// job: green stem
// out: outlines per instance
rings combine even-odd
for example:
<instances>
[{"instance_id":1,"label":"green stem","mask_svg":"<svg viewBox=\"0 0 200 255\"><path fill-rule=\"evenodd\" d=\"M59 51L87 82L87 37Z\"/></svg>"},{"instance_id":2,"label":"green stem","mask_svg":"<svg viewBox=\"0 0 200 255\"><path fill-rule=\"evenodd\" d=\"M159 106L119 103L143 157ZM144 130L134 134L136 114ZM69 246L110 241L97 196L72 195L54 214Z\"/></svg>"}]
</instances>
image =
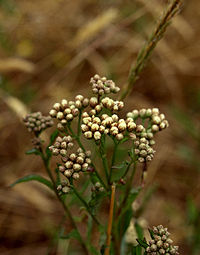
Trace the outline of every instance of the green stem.
<instances>
[{"instance_id":1,"label":"green stem","mask_svg":"<svg viewBox=\"0 0 200 255\"><path fill-rule=\"evenodd\" d=\"M105 144L105 135L102 135L100 146L100 152L103 165L106 177L108 183L109 185L109 171L107 158Z\"/></svg>"},{"instance_id":2,"label":"green stem","mask_svg":"<svg viewBox=\"0 0 200 255\"><path fill-rule=\"evenodd\" d=\"M82 238L77 226L73 218L71 213L66 205L64 201L60 196L57 191L57 188L56 183L54 179L50 169L49 166L49 161L44 154L42 148L41 151L41 157L44 163L45 167L45 169L53 184L54 190L55 193L58 199L62 205L63 208L71 222L72 225L74 229L76 229L82 247L85 252L85 254L89 255L89 252L87 246Z\"/></svg>"},{"instance_id":3,"label":"green stem","mask_svg":"<svg viewBox=\"0 0 200 255\"><path fill-rule=\"evenodd\" d=\"M132 165L133 161L132 159L128 164L125 172L122 176L121 178L123 178L121 179L125 178L126 174L127 175L131 165Z\"/></svg>"},{"instance_id":4,"label":"green stem","mask_svg":"<svg viewBox=\"0 0 200 255\"><path fill-rule=\"evenodd\" d=\"M80 140L81 132L81 120L82 114L82 110L80 110L79 113L78 123L77 130L77 136Z\"/></svg>"},{"instance_id":5,"label":"green stem","mask_svg":"<svg viewBox=\"0 0 200 255\"><path fill-rule=\"evenodd\" d=\"M117 143L114 139L114 149L112 159L111 166L110 170L111 168L109 176L109 184L111 182L112 176L113 167L115 164L116 158L116 154L119 143Z\"/></svg>"},{"instance_id":6,"label":"green stem","mask_svg":"<svg viewBox=\"0 0 200 255\"><path fill-rule=\"evenodd\" d=\"M78 191L73 187L73 190L76 195L82 203L84 205L91 216L96 224L99 226L101 225L94 215L91 211L91 210L88 204Z\"/></svg>"}]
</instances>

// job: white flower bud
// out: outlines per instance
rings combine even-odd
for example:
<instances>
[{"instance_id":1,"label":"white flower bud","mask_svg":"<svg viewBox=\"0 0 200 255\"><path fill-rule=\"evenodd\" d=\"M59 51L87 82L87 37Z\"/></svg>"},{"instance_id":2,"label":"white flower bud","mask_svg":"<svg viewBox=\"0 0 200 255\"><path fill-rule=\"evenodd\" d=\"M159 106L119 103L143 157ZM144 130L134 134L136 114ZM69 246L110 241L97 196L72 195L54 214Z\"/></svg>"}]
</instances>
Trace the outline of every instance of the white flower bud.
<instances>
[{"instance_id":1,"label":"white flower bud","mask_svg":"<svg viewBox=\"0 0 200 255\"><path fill-rule=\"evenodd\" d=\"M137 133L138 132L142 132L144 129L143 125L137 125L136 128Z\"/></svg>"},{"instance_id":2,"label":"white flower bud","mask_svg":"<svg viewBox=\"0 0 200 255\"><path fill-rule=\"evenodd\" d=\"M60 155L64 157L67 155L67 151L65 149L61 149L60 151Z\"/></svg>"},{"instance_id":3,"label":"white flower bud","mask_svg":"<svg viewBox=\"0 0 200 255\"><path fill-rule=\"evenodd\" d=\"M116 139L118 140L122 140L124 137L122 133L120 133L116 135Z\"/></svg>"},{"instance_id":4,"label":"white flower bud","mask_svg":"<svg viewBox=\"0 0 200 255\"><path fill-rule=\"evenodd\" d=\"M85 161L87 164L91 164L91 159L90 158L86 158Z\"/></svg>"},{"instance_id":5,"label":"white flower bud","mask_svg":"<svg viewBox=\"0 0 200 255\"><path fill-rule=\"evenodd\" d=\"M128 118L133 118L133 116L132 112L128 112L126 116Z\"/></svg>"},{"instance_id":6,"label":"white flower bud","mask_svg":"<svg viewBox=\"0 0 200 255\"><path fill-rule=\"evenodd\" d=\"M155 124L160 124L161 120L159 116L155 115L153 116L152 117L152 122Z\"/></svg>"},{"instance_id":7,"label":"white flower bud","mask_svg":"<svg viewBox=\"0 0 200 255\"><path fill-rule=\"evenodd\" d=\"M117 122L119 118L117 114L114 114L111 116L113 121L116 122Z\"/></svg>"},{"instance_id":8,"label":"white flower bud","mask_svg":"<svg viewBox=\"0 0 200 255\"><path fill-rule=\"evenodd\" d=\"M61 165L59 167L59 171L62 172L66 171L65 170L65 167Z\"/></svg>"},{"instance_id":9,"label":"white flower bud","mask_svg":"<svg viewBox=\"0 0 200 255\"><path fill-rule=\"evenodd\" d=\"M145 161L143 157L139 157L138 160L141 164L142 163Z\"/></svg>"},{"instance_id":10,"label":"white flower bud","mask_svg":"<svg viewBox=\"0 0 200 255\"><path fill-rule=\"evenodd\" d=\"M72 172L71 170L65 170L64 175L69 178L70 176L71 178Z\"/></svg>"},{"instance_id":11,"label":"white flower bud","mask_svg":"<svg viewBox=\"0 0 200 255\"><path fill-rule=\"evenodd\" d=\"M89 110L91 111L89 112L91 116L96 115L96 110L95 109L91 109L93 110Z\"/></svg>"},{"instance_id":12,"label":"white flower bud","mask_svg":"<svg viewBox=\"0 0 200 255\"><path fill-rule=\"evenodd\" d=\"M133 118L137 118L139 114L139 111L137 110L133 110L132 112L132 116Z\"/></svg>"},{"instance_id":13,"label":"white flower bud","mask_svg":"<svg viewBox=\"0 0 200 255\"><path fill-rule=\"evenodd\" d=\"M77 160L76 159L76 155L77 154L74 153L70 154L69 158L73 161Z\"/></svg>"},{"instance_id":14,"label":"white flower bud","mask_svg":"<svg viewBox=\"0 0 200 255\"><path fill-rule=\"evenodd\" d=\"M70 189L71 188L66 186L62 188L63 193L66 193L64 194L69 193Z\"/></svg>"},{"instance_id":15,"label":"white flower bud","mask_svg":"<svg viewBox=\"0 0 200 255\"><path fill-rule=\"evenodd\" d=\"M91 131L88 131L84 133L84 136L88 139L92 138L93 135Z\"/></svg>"},{"instance_id":16,"label":"white flower bud","mask_svg":"<svg viewBox=\"0 0 200 255\"><path fill-rule=\"evenodd\" d=\"M87 112L83 112L82 114L82 118L86 118L89 117L90 118Z\"/></svg>"},{"instance_id":17,"label":"white flower bud","mask_svg":"<svg viewBox=\"0 0 200 255\"><path fill-rule=\"evenodd\" d=\"M51 109L49 113L51 117L56 117L57 113L58 112L54 109L52 109L52 111Z\"/></svg>"},{"instance_id":18,"label":"white flower bud","mask_svg":"<svg viewBox=\"0 0 200 255\"><path fill-rule=\"evenodd\" d=\"M67 120L69 121L73 119L73 115L71 114L67 114L66 117Z\"/></svg>"},{"instance_id":19,"label":"white flower bud","mask_svg":"<svg viewBox=\"0 0 200 255\"><path fill-rule=\"evenodd\" d=\"M84 158L83 158L79 156L80 157L77 157L76 161L77 163L82 165L84 162Z\"/></svg>"},{"instance_id":20,"label":"white flower bud","mask_svg":"<svg viewBox=\"0 0 200 255\"><path fill-rule=\"evenodd\" d=\"M89 127L87 125L83 124L81 126L81 130L84 132L89 131Z\"/></svg>"},{"instance_id":21,"label":"white flower bud","mask_svg":"<svg viewBox=\"0 0 200 255\"><path fill-rule=\"evenodd\" d=\"M97 130L94 134L94 139L96 140L100 140L101 136L101 133L98 131Z\"/></svg>"},{"instance_id":22,"label":"white flower bud","mask_svg":"<svg viewBox=\"0 0 200 255\"><path fill-rule=\"evenodd\" d=\"M89 165L87 164L89 163L84 163L82 166L82 170L85 171L87 170Z\"/></svg>"},{"instance_id":23,"label":"white flower bud","mask_svg":"<svg viewBox=\"0 0 200 255\"><path fill-rule=\"evenodd\" d=\"M64 118L64 116L63 112L58 112L56 116L58 120L59 119L60 120Z\"/></svg>"},{"instance_id":24,"label":"white flower bud","mask_svg":"<svg viewBox=\"0 0 200 255\"><path fill-rule=\"evenodd\" d=\"M78 100L82 102L84 98L82 95L77 95L75 98L75 100Z\"/></svg>"},{"instance_id":25,"label":"white flower bud","mask_svg":"<svg viewBox=\"0 0 200 255\"><path fill-rule=\"evenodd\" d=\"M153 108L152 110L152 114L158 115L159 113L159 109L157 108Z\"/></svg>"},{"instance_id":26,"label":"white flower bud","mask_svg":"<svg viewBox=\"0 0 200 255\"><path fill-rule=\"evenodd\" d=\"M68 104L68 101L65 99L64 98L61 102L62 109L63 108L67 108Z\"/></svg>"},{"instance_id":27,"label":"white flower bud","mask_svg":"<svg viewBox=\"0 0 200 255\"><path fill-rule=\"evenodd\" d=\"M78 173L73 173L73 177L72 175L73 179L75 179L76 180L80 178L78 177L80 177Z\"/></svg>"},{"instance_id":28,"label":"white flower bud","mask_svg":"<svg viewBox=\"0 0 200 255\"><path fill-rule=\"evenodd\" d=\"M60 103L55 103L53 106L53 108L57 111L59 111L61 107Z\"/></svg>"},{"instance_id":29,"label":"white flower bud","mask_svg":"<svg viewBox=\"0 0 200 255\"><path fill-rule=\"evenodd\" d=\"M73 169L76 171L80 171L81 169L81 165L76 163L74 164L73 165Z\"/></svg>"},{"instance_id":30,"label":"white flower bud","mask_svg":"<svg viewBox=\"0 0 200 255\"><path fill-rule=\"evenodd\" d=\"M108 134L110 130L108 129L110 128L106 128L104 131L104 134Z\"/></svg>"},{"instance_id":31,"label":"white flower bud","mask_svg":"<svg viewBox=\"0 0 200 255\"><path fill-rule=\"evenodd\" d=\"M79 110L77 108L73 108L75 109L72 109L72 113L75 118L79 113Z\"/></svg>"},{"instance_id":32,"label":"white flower bud","mask_svg":"<svg viewBox=\"0 0 200 255\"><path fill-rule=\"evenodd\" d=\"M65 167L68 169L71 169L73 166L73 162L72 161L68 161L65 163Z\"/></svg>"},{"instance_id":33,"label":"white flower bud","mask_svg":"<svg viewBox=\"0 0 200 255\"><path fill-rule=\"evenodd\" d=\"M146 116L149 117L152 115L152 110L148 108L146 111Z\"/></svg>"},{"instance_id":34,"label":"white flower bud","mask_svg":"<svg viewBox=\"0 0 200 255\"><path fill-rule=\"evenodd\" d=\"M98 131L99 129L99 125L97 124L92 124L91 129L92 132Z\"/></svg>"},{"instance_id":35,"label":"white flower bud","mask_svg":"<svg viewBox=\"0 0 200 255\"><path fill-rule=\"evenodd\" d=\"M128 122L127 126L128 130L129 131L133 131L136 127L136 123L134 122Z\"/></svg>"},{"instance_id":36,"label":"white flower bud","mask_svg":"<svg viewBox=\"0 0 200 255\"><path fill-rule=\"evenodd\" d=\"M147 151L146 150L142 150L141 149L140 154L142 157L146 157L147 155Z\"/></svg>"},{"instance_id":37,"label":"white flower bud","mask_svg":"<svg viewBox=\"0 0 200 255\"><path fill-rule=\"evenodd\" d=\"M87 107L89 104L89 99L88 98L84 98L83 102L82 100L83 107Z\"/></svg>"},{"instance_id":38,"label":"white flower bud","mask_svg":"<svg viewBox=\"0 0 200 255\"><path fill-rule=\"evenodd\" d=\"M91 97L89 102L91 107L95 107L98 103L98 99L95 97Z\"/></svg>"},{"instance_id":39,"label":"white flower bud","mask_svg":"<svg viewBox=\"0 0 200 255\"><path fill-rule=\"evenodd\" d=\"M139 112L140 117L143 117L141 118L145 117L146 113L146 109L141 109Z\"/></svg>"},{"instance_id":40,"label":"white flower bud","mask_svg":"<svg viewBox=\"0 0 200 255\"><path fill-rule=\"evenodd\" d=\"M64 126L60 123L57 124L57 129L61 131L64 131L65 127L64 129Z\"/></svg>"},{"instance_id":41,"label":"white flower bud","mask_svg":"<svg viewBox=\"0 0 200 255\"><path fill-rule=\"evenodd\" d=\"M166 128L166 124L163 122L161 122L159 126L161 130Z\"/></svg>"},{"instance_id":42,"label":"white flower bud","mask_svg":"<svg viewBox=\"0 0 200 255\"><path fill-rule=\"evenodd\" d=\"M72 112L70 108L66 108L64 111L65 116L66 115L71 113Z\"/></svg>"},{"instance_id":43,"label":"white flower bud","mask_svg":"<svg viewBox=\"0 0 200 255\"><path fill-rule=\"evenodd\" d=\"M80 100L76 100L75 102L75 106L79 109L82 108L82 104Z\"/></svg>"},{"instance_id":44,"label":"white flower bud","mask_svg":"<svg viewBox=\"0 0 200 255\"><path fill-rule=\"evenodd\" d=\"M116 127L112 127L110 130L110 134L116 136L119 132L118 128Z\"/></svg>"},{"instance_id":45,"label":"white flower bud","mask_svg":"<svg viewBox=\"0 0 200 255\"><path fill-rule=\"evenodd\" d=\"M154 132L158 132L159 131L159 127L156 125L152 125L152 131Z\"/></svg>"},{"instance_id":46,"label":"white flower bud","mask_svg":"<svg viewBox=\"0 0 200 255\"><path fill-rule=\"evenodd\" d=\"M131 140L135 140L136 139L136 135L134 133L130 133L129 136Z\"/></svg>"}]
</instances>

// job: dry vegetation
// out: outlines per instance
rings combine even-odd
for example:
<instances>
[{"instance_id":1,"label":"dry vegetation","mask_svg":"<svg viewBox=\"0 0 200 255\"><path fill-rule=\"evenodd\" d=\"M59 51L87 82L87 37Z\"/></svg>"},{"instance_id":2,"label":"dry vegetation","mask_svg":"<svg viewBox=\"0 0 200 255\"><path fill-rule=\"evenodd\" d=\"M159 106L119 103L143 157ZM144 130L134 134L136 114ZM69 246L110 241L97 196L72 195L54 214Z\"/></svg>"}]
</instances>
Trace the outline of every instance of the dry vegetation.
<instances>
[{"instance_id":1,"label":"dry vegetation","mask_svg":"<svg viewBox=\"0 0 200 255\"><path fill-rule=\"evenodd\" d=\"M0 168L1 172L0 207L0 253L5 255L46 254L47 248L53 245L54 232L62 218L61 208L57 205L52 194L47 190L36 183L19 185L12 189L8 188L9 184L18 178L31 172L44 174L40 160L24 156L24 152L31 147L30 138L21 121L22 116L27 112L40 110L47 114L53 102L80 93L87 96L88 80L96 72L110 77L121 87L126 83L130 65L154 27L155 22L167 1L155 0L118 1L108 0L97 1L91 0L80 1L54 0L33 1L27 0L2 0L0 4L0 70L1 74L0 87ZM180 246L180 254L191 254L195 246L188 241L194 231L200 232L200 227L189 225L187 217L187 200L190 195L198 206L200 203L200 174L199 147L200 136L198 131L200 127L199 115L200 105L199 67L200 51L199 45L200 35L199 19L200 15L200 2L196 0L185 1L182 13L174 19L164 38L159 44L146 68L142 73L140 78L136 83L133 93L127 98L126 109L158 106L165 112L170 123L170 128L162 134L158 143L159 149L156 155L156 159L149 167L148 183L155 182L158 186L143 214L150 225L162 223L169 226L175 240ZM67 242L59 242L57 252L52 250L50 254L62 254L66 248Z\"/></svg>"}]
</instances>

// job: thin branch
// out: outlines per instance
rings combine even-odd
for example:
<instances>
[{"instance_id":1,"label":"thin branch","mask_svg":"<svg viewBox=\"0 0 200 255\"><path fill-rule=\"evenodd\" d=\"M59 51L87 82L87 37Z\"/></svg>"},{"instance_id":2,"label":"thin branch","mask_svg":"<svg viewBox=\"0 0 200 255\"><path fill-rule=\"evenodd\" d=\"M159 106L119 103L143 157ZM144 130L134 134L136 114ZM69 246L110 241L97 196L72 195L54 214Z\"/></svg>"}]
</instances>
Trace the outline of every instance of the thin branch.
<instances>
[{"instance_id":1,"label":"thin branch","mask_svg":"<svg viewBox=\"0 0 200 255\"><path fill-rule=\"evenodd\" d=\"M137 59L135 65L132 66L130 70L128 79L128 83L124 88L122 94L120 98L121 100L123 99L130 94L133 88L133 87L139 76L139 75L144 68L147 62L158 42L160 41L164 34L172 19L181 9L181 0L173 0L172 2L164 13L159 20L158 24L155 29L155 30L138 54Z\"/></svg>"},{"instance_id":2,"label":"thin branch","mask_svg":"<svg viewBox=\"0 0 200 255\"><path fill-rule=\"evenodd\" d=\"M113 218L114 205L115 199L115 189L116 187L114 183L111 188L111 198L110 202L109 217L108 223L107 234L106 246L105 251L105 255L109 255L110 253L111 237L112 228Z\"/></svg>"}]
</instances>

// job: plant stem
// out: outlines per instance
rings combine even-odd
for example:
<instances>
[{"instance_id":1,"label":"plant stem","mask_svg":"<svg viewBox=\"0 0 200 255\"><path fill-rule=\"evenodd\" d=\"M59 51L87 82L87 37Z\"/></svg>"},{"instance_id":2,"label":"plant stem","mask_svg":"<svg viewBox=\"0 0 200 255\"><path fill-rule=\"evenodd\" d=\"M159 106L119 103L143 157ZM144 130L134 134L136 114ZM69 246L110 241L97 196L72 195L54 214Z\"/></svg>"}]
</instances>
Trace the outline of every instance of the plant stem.
<instances>
[{"instance_id":1,"label":"plant stem","mask_svg":"<svg viewBox=\"0 0 200 255\"><path fill-rule=\"evenodd\" d=\"M110 202L109 217L108 223L107 234L106 246L105 251L105 255L109 255L110 253L111 237L112 228L113 218L114 205L115 199L115 189L116 187L114 183L111 187L111 198Z\"/></svg>"},{"instance_id":2,"label":"plant stem","mask_svg":"<svg viewBox=\"0 0 200 255\"><path fill-rule=\"evenodd\" d=\"M109 185L109 176L108 171L109 173L108 169L108 165L106 152L105 145L105 135L103 135L101 139L100 148L100 152L103 165L106 176L106 178Z\"/></svg>"},{"instance_id":3,"label":"plant stem","mask_svg":"<svg viewBox=\"0 0 200 255\"><path fill-rule=\"evenodd\" d=\"M122 176L121 178L123 178L121 179L125 178L126 174L127 175L131 165L132 165L133 161L132 159L128 164L125 172Z\"/></svg>"},{"instance_id":4,"label":"plant stem","mask_svg":"<svg viewBox=\"0 0 200 255\"><path fill-rule=\"evenodd\" d=\"M157 44L161 39L163 36L173 17L180 11L181 7L181 0L173 0L171 5L167 8L167 11L163 14L159 20L159 22L155 30L149 38L148 40L138 54L137 59L135 65L132 66L130 70L128 80L128 84L124 87L120 100L124 99L124 98L130 94L133 88L133 87L139 76L139 75L144 68L148 60Z\"/></svg>"},{"instance_id":5,"label":"plant stem","mask_svg":"<svg viewBox=\"0 0 200 255\"><path fill-rule=\"evenodd\" d=\"M45 166L45 169L52 182L54 189L54 191L58 199L62 205L63 208L71 222L72 225L74 229L76 229L82 247L85 252L85 254L89 255L89 252L87 246L82 238L77 226L71 214L71 213L66 205L64 201L59 195L57 191L57 189L56 184L50 169L49 166L49 160L47 160L46 156L45 156L43 151L41 147L40 152L41 150L41 156Z\"/></svg>"},{"instance_id":6,"label":"plant stem","mask_svg":"<svg viewBox=\"0 0 200 255\"><path fill-rule=\"evenodd\" d=\"M99 226L101 225L94 215L91 211L91 210L88 204L77 190L73 187L73 190L76 195L86 208L89 213L96 224Z\"/></svg>"},{"instance_id":7,"label":"plant stem","mask_svg":"<svg viewBox=\"0 0 200 255\"><path fill-rule=\"evenodd\" d=\"M114 139L114 147L112 159L110 171L109 178L109 183L111 183L112 175L113 166L114 166L116 159L116 154L119 143L117 143Z\"/></svg>"}]
</instances>

